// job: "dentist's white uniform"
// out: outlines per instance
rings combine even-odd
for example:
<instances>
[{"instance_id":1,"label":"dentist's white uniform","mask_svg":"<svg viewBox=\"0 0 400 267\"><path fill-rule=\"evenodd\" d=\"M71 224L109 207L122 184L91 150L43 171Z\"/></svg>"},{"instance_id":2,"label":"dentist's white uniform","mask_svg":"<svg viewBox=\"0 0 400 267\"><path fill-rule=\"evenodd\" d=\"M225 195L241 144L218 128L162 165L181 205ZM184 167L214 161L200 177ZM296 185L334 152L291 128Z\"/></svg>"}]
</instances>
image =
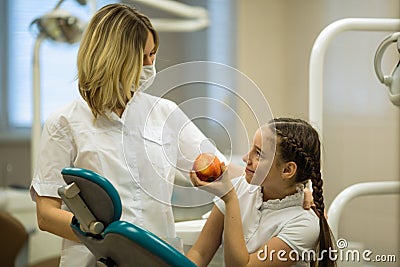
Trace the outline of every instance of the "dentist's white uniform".
<instances>
[{"instance_id":1,"label":"dentist's white uniform","mask_svg":"<svg viewBox=\"0 0 400 267\"><path fill-rule=\"evenodd\" d=\"M173 102L141 92L137 92L129 103L120 119L115 113L108 113L109 118L101 117L95 120L89 108L83 99L79 99L52 115L45 123L41 141L40 153L31 186L31 195L34 200L35 192L39 195L59 198L57 191L59 187L65 184L60 173L63 168L70 166L84 168L92 170L107 178L117 189L121 198L123 210L121 219L141 226L162 237L175 236L174 219L170 204L176 167L182 170L190 170L193 161L205 144L210 145L202 133ZM64 240L60 266L66 267L87 266L95 266L95 260L85 246L68 240ZM226 162L225 158L220 152L216 151L216 155L221 159Z\"/></svg>"}]
</instances>

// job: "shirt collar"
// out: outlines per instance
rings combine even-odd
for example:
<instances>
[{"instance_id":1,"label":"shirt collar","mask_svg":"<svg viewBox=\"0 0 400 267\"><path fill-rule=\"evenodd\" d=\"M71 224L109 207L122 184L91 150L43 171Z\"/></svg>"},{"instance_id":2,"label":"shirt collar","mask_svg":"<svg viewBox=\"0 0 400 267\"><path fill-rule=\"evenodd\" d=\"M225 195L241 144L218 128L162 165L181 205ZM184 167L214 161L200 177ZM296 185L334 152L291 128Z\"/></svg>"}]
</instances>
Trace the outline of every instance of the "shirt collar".
<instances>
[{"instance_id":1,"label":"shirt collar","mask_svg":"<svg viewBox=\"0 0 400 267\"><path fill-rule=\"evenodd\" d=\"M282 199L271 199L267 201L262 203L262 205L261 209L271 209L276 210L294 206L301 206L303 205L304 197L304 186L303 184L299 184L296 189L297 191L295 194L289 195Z\"/></svg>"}]
</instances>

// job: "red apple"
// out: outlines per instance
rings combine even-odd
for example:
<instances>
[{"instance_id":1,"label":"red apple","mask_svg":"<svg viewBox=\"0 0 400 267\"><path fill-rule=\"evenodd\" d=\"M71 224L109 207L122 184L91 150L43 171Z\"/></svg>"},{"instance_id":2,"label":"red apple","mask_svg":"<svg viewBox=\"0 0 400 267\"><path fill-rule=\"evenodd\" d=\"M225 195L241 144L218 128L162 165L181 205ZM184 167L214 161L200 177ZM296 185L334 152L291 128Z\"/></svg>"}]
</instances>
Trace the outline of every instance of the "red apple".
<instances>
[{"instance_id":1,"label":"red apple","mask_svg":"<svg viewBox=\"0 0 400 267\"><path fill-rule=\"evenodd\" d=\"M210 153L201 153L195 160L193 166L193 170L195 171L198 178L203 181L211 182L218 178L221 174L222 173L221 169L221 165L220 161L214 154Z\"/></svg>"}]
</instances>

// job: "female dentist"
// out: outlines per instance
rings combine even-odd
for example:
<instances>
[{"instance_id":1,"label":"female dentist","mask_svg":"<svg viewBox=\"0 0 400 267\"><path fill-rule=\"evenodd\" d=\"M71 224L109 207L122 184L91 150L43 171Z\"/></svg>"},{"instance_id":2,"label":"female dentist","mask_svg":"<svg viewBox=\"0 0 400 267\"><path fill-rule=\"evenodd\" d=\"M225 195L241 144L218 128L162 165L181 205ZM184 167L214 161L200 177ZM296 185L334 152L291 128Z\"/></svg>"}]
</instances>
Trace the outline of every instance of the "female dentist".
<instances>
[{"instance_id":1,"label":"female dentist","mask_svg":"<svg viewBox=\"0 0 400 267\"><path fill-rule=\"evenodd\" d=\"M96 260L87 248L81 244L71 229L70 224L73 215L62 202L57 192L58 188L65 184L60 171L65 167L78 167L92 170L107 178L116 187L122 200L123 210L121 219L141 226L162 237L175 236L174 219L170 202L175 171L174 166L188 170L192 169L189 165L199 153L199 148L207 139L202 133L179 109L175 103L140 92L140 85L155 73L154 63L159 43L158 35L148 18L131 7L121 4L110 4L102 8L93 16L82 38L77 58L79 90L81 97L52 114L47 120L43 129L38 159L30 189L32 198L36 202L38 226L41 230L49 232L63 238L60 266L96 266ZM225 159L222 154L216 151L218 157ZM171 156L168 160L163 154Z\"/></svg>"}]
</instances>

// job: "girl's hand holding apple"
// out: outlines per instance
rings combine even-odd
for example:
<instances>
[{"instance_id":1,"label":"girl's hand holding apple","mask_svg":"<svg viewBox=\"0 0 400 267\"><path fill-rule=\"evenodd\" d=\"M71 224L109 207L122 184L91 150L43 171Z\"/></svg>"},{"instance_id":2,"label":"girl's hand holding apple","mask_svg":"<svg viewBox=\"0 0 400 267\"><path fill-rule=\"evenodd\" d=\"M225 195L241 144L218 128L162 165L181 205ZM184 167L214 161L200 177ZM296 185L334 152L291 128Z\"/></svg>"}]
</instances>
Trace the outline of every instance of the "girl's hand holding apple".
<instances>
[{"instance_id":1,"label":"girl's hand holding apple","mask_svg":"<svg viewBox=\"0 0 400 267\"><path fill-rule=\"evenodd\" d=\"M215 155L208 153L203 153L198 156L195 161L193 165L193 169L190 174L191 181L195 187L199 187L199 189L209 192L221 198L231 191L233 187L231 180L227 174L228 168L223 161L222 164Z\"/></svg>"}]
</instances>

